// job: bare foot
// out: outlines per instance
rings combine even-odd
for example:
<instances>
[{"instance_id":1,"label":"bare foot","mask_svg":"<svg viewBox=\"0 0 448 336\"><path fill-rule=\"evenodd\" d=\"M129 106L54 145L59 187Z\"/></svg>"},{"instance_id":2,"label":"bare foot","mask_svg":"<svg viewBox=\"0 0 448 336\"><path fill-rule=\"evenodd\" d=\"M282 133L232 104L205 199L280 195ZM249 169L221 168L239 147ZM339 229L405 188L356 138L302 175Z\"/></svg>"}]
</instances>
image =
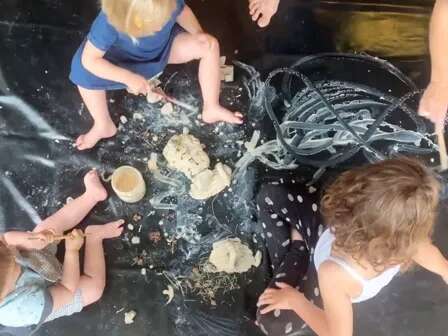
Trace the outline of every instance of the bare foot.
<instances>
[{"instance_id":1,"label":"bare foot","mask_svg":"<svg viewBox=\"0 0 448 336\"><path fill-rule=\"evenodd\" d=\"M262 28L268 26L273 15L277 12L279 4L279 0L249 0L249 8L251 17L253 21L257 21L258 25Z\"/></svg>"},{"instance_id":2,"label":"bare foot","mask_svg":"<svg viewBox=\"0 0 448 336\"><path fill-rule=\"evenodd\" d=\"M302 236L296 228L292 227L291 230L291 240L294 241L296 240L303 241L303 237Z\"/></svg>"},{"instance_id":3,"label":"bare foot","mask_svg":"<svg viewBox=\"0 0 448 336\"><path fill-rule=\"evenodd\" d=\"M98 141L105 138L109 138L115 135L117 131L116 126L112 123L108 125L100 127L94 124L88 133L79 136L76 141L75 145L78 150L84 150L89 149L95 146Z\"/></svg>"},{"instance_id":4,"label":"bare foot","mask_svg":"<svg viewBox=\"0 0 448 336\"><path fill-rule=\"evenodd\" d=\"M93 169L87 173L84 177L84 182L86 190L87 193L91 195L98 201L102 201L106 199L107 197L107 192L100 180L98 173L96 169Z\"/></svg>"},{"instance_id":5,"label":"bare foot","mask_svg":"<svg viewBox=\"0 0 448 336\"><path fill-rule=\"evenodd\" d=\"M211 108L204 108L202 114L202 120L206 123L213 123L217 122L222 121L235 124L243 124L243 115L238 112L233 112L219 105Z\"/></svg>"},{"instance_id":6,"label":"bare foot","mask_svg":"<svg viewBox=\"0 0 448 336\"><path fill-rule=\"evenodd\" d=\"M88 238L97 239L107 239L119 237L122 233L124 228L123 224L126 222L123 220L118 220L116 221L101 225L91 225L86 228L85 232L88 236Z\"/></svg>"}]
</instances>

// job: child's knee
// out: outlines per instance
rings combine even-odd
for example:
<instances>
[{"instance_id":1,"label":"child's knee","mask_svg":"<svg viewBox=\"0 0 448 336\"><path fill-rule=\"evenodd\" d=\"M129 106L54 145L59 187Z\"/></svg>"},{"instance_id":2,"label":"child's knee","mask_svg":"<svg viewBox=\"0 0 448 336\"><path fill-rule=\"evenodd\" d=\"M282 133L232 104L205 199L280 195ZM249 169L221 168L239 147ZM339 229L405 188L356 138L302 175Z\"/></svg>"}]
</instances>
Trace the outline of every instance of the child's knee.
<instances>
[{"instance_id":1,"label":"child's knee","mask_svg":"<svg viewBox=\"0 0 448 336\"><path fill-rule=\"evenodd\" d=\"M197 36L202 55L206 55L212 53L217 53L217 51L219 55L219 43L217 39L213 36L208 34L201 34Z\"/></svg>"}]
</instances>

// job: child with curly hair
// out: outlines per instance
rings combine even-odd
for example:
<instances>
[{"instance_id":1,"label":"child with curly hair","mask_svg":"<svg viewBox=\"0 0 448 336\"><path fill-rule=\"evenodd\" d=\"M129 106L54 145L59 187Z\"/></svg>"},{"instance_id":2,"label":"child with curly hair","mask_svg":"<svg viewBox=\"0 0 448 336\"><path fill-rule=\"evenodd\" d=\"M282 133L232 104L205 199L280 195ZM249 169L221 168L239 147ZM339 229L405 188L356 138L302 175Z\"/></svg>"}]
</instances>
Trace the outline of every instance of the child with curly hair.
<instances>
[{"instance_id":1,"label":"child with curly hair","mask_svg":"<svg viewBox=\"0 0 448 336\"><path fill-rule=\"evenodd\" d=\"M430 169L415 160L407 158L396 158L350 170L342 174L325 190L319 206L318 194L314 187L306 188L295 183L286 184L278 183L264 185L258 196L259 219L263 227L274 276L269 286L259 298L258 305L257 323L266 335L283 335L299 331L306 323L320 336L349 336L353 334L353 318L352 303L365 301L375 296L400 272L406 271L412 264L416 263L448 280L448 262L431 240L439 199L440 185Z\"/></svg>"}]
</instances>

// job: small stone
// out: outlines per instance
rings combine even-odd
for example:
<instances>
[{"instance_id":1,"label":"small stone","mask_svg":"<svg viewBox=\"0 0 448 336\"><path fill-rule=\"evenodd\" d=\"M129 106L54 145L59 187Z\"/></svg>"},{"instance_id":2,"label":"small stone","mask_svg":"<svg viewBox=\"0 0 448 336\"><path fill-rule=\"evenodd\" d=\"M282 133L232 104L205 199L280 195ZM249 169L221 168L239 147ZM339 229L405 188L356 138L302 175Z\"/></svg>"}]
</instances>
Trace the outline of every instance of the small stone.
<instances>
[{"instance_id":1,"label":"small stone","mask_svg":"<svg viewBox=\"0 0 448 336\"><path fill-rule=\"evenodd\" d=\"M125 313L124 316L125 316L124 318L125 324L129 325L134 323L134 320L137 314L134 310L132 310L130 311Z\"/></svg>"},{"instance_id":2,"label":"small stone","mask_svg":"<svg viewBox=\"0 0 448 336\"><path fill-rule=\"evenodd\" d=\"M130 231L134 230L134 225L130 224L128 224L127 227Z\"/></svg>"},{"instance_id":3,"label":"small stone","mask_svg":"<svg viewBox=\"0 0 448 336\"><path fill-rule=\"evenodd\" d=\"M121 116L120 117L120 121L122 124L126 124L128 121L128 119L123 115Z\"/></svg>"},{"instance_id":4,"label":"small stone","mask_svg":"<svg viewBox=\"0 0 448 336\"><path fill-rule=\"evenodd\" d=\"M170 114L172 114L174 110L173 106L172 104L168 102L169 103L164 104L161 109L161 113L165 115Z\"/></svg>"},{"instance_id":5,"label":"small stone","mask_svg":"<svg viewBox=\"0 0 448 336\"><path fill-rule=\"evenodd\" d=\"M133 114L133 119L138 120L144 120L144 116L140 113L136 112Z\"/></svg>"},{"instance_id":6,"label":"small stone","mask_svg":"<svg viewBox=\"0 0 448 336\"><path fill-rule=\"evenodd\" d=\"M141 271L141 275L143 275L143 276L147 274L146 268L142 268Z\"/></svg>"},{"instance_id":7,"label":"small stone","mask_svg":"<svg viewBox=\"0 0 448 336\"><path fill-rule=\"evenodd\" d=\"M167 300L166 305L167 305L173 300L174 296L174 290L172 286L168 284L167 289L163 290L162 293L167 296Z\"/></svg>"},{"instance_id":8,"label":"small stone","mask_svg":"<svg viewBox=\"0 0 448 336\"><path fill-rule=\"evenodd\" d=\"M133 238L132 236L131 242L133 245L137 245L140 244L140 237L134 236Z\"/></svg>"}]
</instances>

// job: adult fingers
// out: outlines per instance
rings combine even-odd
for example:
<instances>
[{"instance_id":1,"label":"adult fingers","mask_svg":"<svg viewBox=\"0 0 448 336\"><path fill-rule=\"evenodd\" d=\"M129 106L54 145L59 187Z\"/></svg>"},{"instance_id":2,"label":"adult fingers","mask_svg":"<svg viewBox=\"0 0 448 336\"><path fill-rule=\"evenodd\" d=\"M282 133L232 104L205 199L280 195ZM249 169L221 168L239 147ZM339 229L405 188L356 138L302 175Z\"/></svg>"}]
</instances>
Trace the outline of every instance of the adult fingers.
<instances>
[{"instance_id":1,"label":"adult fingers","mask_svg":"<svg viewBox=\"0 0 448 336\"><path fill-rule=\"evenodd\" d=\"M271 298L272 296L272 294L266 293L262 293L264 294L260 295L259 300L262 299Z\"/></svg>"},{"instance_id":2,"label":"adult fingers","mask_svg":"<svg viewBox=\"0 0 448 336\"><path fill-rule=\"evenodd\" d=\"M277 292L279 290L272 288L268 288L262 293L265 294L273 294Z\"/></svg>"},{"instance_id":3,"label":"adult fingers","mask_svg":"<svg viewBox=\"0 0 448 336\"><path fill-rule=\"evenodd\" d=\"M270 305L274 303L275 303L275 299L271 297L267 298L262 298L260 297L257 303L257 305L258 307L266 305Z\"/></svg>"},{"instance_id":4,"label":"adult fingers","mask_svg":"<svg viewBox=\"0 0 448 336\"><path fill-rule=\"evenodd\" d=\"M261 310L260 313L263 314L261 315L266 314L277 309L277 305L273 304L269 305Z\"/></svg>"},{"instance_id":5,"label":"adult fingers","mask_svg":"<svg viewBox=\"0 0 448 336\"><path fill-rule=\"evenodd\" d=\"M277 284L275 285L281 289L288 288L292 288L289 284L282 282L278 282L274 283Z\"/></svg>"}]
</instances>

